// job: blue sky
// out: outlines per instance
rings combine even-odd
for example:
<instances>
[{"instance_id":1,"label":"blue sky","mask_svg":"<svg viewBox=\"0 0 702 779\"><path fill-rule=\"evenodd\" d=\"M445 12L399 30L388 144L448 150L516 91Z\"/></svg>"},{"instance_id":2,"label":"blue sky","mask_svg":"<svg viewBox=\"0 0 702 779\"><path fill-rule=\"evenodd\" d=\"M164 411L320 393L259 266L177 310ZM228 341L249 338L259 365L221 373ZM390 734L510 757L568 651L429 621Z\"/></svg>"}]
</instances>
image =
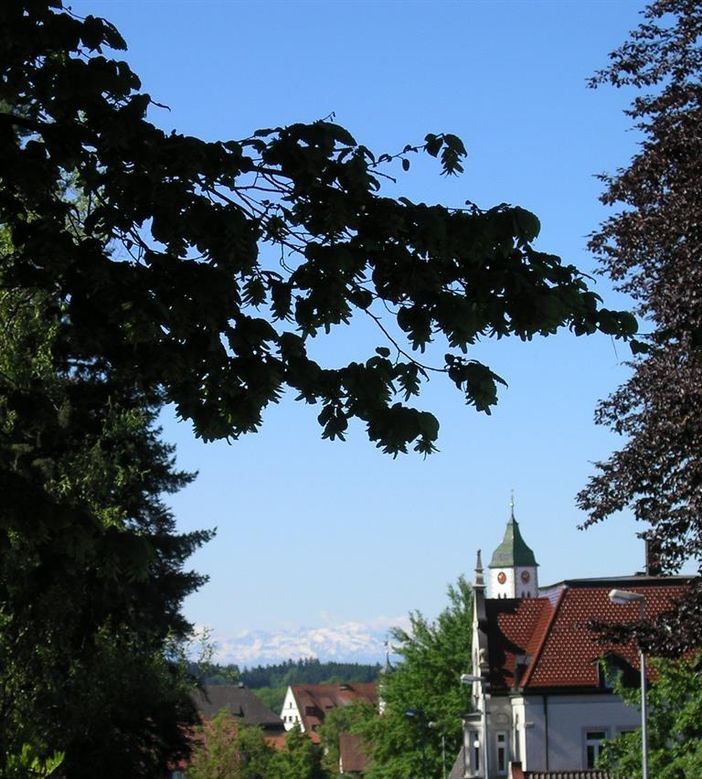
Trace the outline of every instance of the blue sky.
<instances>
[{"instance_id":1,"label":"blue sky","mask_svg":"<svg viewBox=\"0 0 702 779\"><path fill-rule=\"evenodd\" d=\"M624 516L582 533L574 497L592 471L591 462L609 454L617 440L592 422L595 403L623 381L628 348L603 336L581 339L566 335L529 342L481 343L473 352L510 382L491 418L475 413L446 382L431 381L421 402L441 418L440 452L425 461L414 455L393 460L375 450L358 427L345 444L321 442L315 410L286 399L267 413L263 432L230 445L197 443L188 426L164 416L165 437L177 444L179 466L201 472L196 483L171 500L182 530L217 526L218 537L192 559L194 567L210 576L210 583L185 603L189 620L210 625L222 640L246 628L272 630L348 622L383 624L416 608L433 617L444 605L447 584L472 571L477 548L487 557L502 538L512 488L523 534L536 553L542 584L571 577L632 573L642 566L643 548L632 520ZM446 180L428 159L399 174L396 192L414 199L460 206L468 199L485 208L505 201L534 210L543 223L538 248L559 254L588 273L594 269L585 241L606 213L596 200L601 186L593 175L627 163L637 140L622 112L628 95L610 89L588 90L584 82L637 23L641 3L609 0L493 2L215 2L83 0L70 4L76 12L101 14L116 24L130 45L126 58L154 99L171 107L152 116L162 127L212 139L245 137L257 128L318 119L332 113L358 140L378 152L398 150L429 132L451 131L462 137L470 153L464 176ZM320 354L337 362L380 345L380 336L360 325L319 345ZM598 278L596 288L611 306L627 304Z\"/></svg>"}]
</instances>

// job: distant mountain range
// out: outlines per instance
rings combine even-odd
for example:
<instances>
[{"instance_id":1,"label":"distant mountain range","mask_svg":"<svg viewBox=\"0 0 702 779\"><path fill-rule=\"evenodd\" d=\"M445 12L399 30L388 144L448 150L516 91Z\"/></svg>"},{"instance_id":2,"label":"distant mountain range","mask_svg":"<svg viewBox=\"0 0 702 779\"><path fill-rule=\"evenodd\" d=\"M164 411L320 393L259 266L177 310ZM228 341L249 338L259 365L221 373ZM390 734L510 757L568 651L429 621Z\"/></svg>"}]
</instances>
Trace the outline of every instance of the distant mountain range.
<instances>
[{"instance_id":1,"label":"distant mountain range","mask_svg":"<svg viewBox=\"0 0 702 779\"><path fill-rule=\"evenodd\" d=\"M242 668L313 657L323 661L370 663L383 663L385 658L385 642L389 636L389 627L394 626L406 628L408 620L404 617L390 620L380 619L370 625L356 622L349 622L320 627L289 629L273 631L244 631L232 637L214 636L216 648L215 656L218 663L235 663Z\"/></svg>"}]
</instances>

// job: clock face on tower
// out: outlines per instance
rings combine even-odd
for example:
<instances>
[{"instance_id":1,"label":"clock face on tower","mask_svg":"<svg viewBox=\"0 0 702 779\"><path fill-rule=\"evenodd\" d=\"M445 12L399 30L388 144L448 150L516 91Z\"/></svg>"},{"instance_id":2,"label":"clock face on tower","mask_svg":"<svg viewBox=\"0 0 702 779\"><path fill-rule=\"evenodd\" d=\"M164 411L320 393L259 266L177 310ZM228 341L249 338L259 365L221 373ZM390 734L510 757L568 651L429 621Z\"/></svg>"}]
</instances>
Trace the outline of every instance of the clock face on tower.
<instances>
[{"instance_id":1,"label":"clock face on tower","mask_svg":"<svg viewBox=\"0 0 702 779\"><path fill-rule=\"evenodd\" d=\"M506 578L507 578L505 573L501 571L501 572L498 573L497 578L498 583L503 584L506 582Z\"/></svg>"},{"instance_id":2,"label":"clock face on tower","mask_svg":"<svg viewBox=\"0 0 702 779\"><path fill-rule=\"evenodd\" d=\"M525 570L521 572L521 578L522 582L527 583L528 583L530 579L530 575L528 571Z\"/></svg>"}]
</instances>

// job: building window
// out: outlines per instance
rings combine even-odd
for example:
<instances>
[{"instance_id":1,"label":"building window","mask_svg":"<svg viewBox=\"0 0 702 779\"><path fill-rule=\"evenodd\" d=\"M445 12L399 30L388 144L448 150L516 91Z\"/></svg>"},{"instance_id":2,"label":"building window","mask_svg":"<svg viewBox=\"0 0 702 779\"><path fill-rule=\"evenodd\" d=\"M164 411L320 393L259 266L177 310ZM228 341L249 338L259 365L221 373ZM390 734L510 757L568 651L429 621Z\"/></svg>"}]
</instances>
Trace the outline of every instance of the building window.
<instances>
[{"instance_id":1,"label":"building window","mask_svg":"<svg viewBox=\"0 0 702 779\"><path fill-rule=\"evenodd\" d=\"M607 732L604 730L593 730L585 731L585 753L586 763L585 767L589 769L593 769L597 767L597 761L603 749L603 743L607 737Z\"/></svg>"},{"instance_id":2,"label":"building window","mask_svg":"<svg viewBox=\"0 0 702 779\"><path fill-rule=\"evenodd\" d=\"M507 740L507 732L498 732L496 735L496 756L497 772L500 774L507 774L508 759L507 748L508 743Z\"/></svg>"}]
</instances>

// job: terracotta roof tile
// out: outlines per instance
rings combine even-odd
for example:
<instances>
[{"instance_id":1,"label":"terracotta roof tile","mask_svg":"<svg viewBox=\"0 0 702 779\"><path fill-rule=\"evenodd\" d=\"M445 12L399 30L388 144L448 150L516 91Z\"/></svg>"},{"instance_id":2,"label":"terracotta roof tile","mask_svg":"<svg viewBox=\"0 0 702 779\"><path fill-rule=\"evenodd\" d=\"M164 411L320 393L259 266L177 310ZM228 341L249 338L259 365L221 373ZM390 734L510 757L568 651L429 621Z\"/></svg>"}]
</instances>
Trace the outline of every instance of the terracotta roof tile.
<instances>
[{"instance_id":1,"label":"terracotta roof tile","mask_svg":"<svg viewBox=\"0 0 702 779\"><path fill-rule=\"evenodd\" d=\"M346 732L341 732L339 736L340 768L344 774L353 773L361 773L365 771L368 763L368 761L363 749L363 743L360 736Z\"/></svg>"},{"instance_id":2,"label":"terracotta roof tile","mask_svg":"<svg viewBox=\"0 0 702 779\"><path fill-rule=\"evenodd\" d=\"M595 689L599 685L598 660L609 652L618 655L634 668L639 668L639 653L634 643L618 644L598 643L596 634L587 628L591 620L610 622L635 622L640 614L638 603L620 606L611 603L607 595L611 589L622 585L622 580L573 580L553 588L543 597L531 599L495 599L486 601L492 686L497 691L521 687L529 689L572 687ZM688 590L689 582L678 577L669 578L626 580L626 589L645 595L645 616L651 618L669 609Z\"/></svg>"},{"instance_id":3,"label":"terracotta roof tile","mask_svg":"<svg viewBox=\"0 0 702 779\"><path fill-rule=\"evenodd\" d=\"M376 707L378 698L376 683L344 683L326 685L320 684L290 685L301 717L304 730L310 737L314 743L319 743L318 727L323 723L327 712L339 706L346 706L357 701L365 701Z\"/></svg>"},{"instance_id":4,"label":"terracotta roof tile","mask_svg":"<svg viewBox=\"0 0 702 779\"><path fill-rule=\"evenodd\" d=\"M553 609L546 598L534 598L532 599L486 599L486 612L488 628L488 643L490 655L491 681L494 690L511 689L515 684L518 672L517 666L536 650L535 638L542 634L544 624L548 622Z\"/></svg>"}]
</instances>

